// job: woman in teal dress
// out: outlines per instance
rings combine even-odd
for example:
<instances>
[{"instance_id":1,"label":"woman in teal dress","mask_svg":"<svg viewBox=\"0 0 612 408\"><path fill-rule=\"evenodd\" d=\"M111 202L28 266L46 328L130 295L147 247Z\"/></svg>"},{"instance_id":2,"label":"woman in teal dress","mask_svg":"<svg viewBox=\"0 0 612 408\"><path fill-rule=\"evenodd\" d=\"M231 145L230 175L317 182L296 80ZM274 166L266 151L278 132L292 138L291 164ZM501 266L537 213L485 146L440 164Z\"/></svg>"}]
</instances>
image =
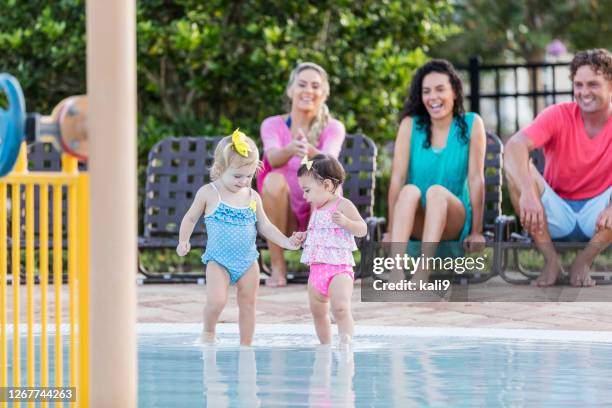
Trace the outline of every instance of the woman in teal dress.
<instances>
[{"instance_id":1,"label":"woman in teal dress","mask_svg":"<svg viewBox=\"0 0 612 408\"><path fill-rule=\"evenodd\" d=\"M419 68L413 77L408 96L400 116L400 123L395 143L392 171L388 199L389 207L387 240L395 243L405 243L411 239L423 241L422 253L425 257L434 255L440 241L459 241L468 251L481 246L484 241L482 226L484 203L484 165L486 138L483 121L477 114L464 111L462 83L452 65L446 60L432 60ZM416 271L413 280L428 280L430 271L423 269ZM396 274L393 279L403 279ZM402 251L407 247L403 244Z\"/></svg>"}]
</instances>

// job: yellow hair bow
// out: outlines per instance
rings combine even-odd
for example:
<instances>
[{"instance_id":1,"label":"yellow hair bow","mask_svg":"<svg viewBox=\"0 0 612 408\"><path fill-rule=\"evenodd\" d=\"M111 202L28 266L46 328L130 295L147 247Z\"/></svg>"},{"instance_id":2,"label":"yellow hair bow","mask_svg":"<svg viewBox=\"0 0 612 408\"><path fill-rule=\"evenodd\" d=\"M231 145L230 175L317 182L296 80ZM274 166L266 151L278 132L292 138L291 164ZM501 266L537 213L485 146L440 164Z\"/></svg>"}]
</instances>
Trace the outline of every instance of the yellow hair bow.
<instances>
[{"instance_id":1,"label":"yellow hair bow","mask_svg":"<svg viewBox=\"0 0 612 408\"><path fill-rule=\"evenodd\" d=\"M307 170L310 171L312 167L313 161L314 160L308 160L307 156L305 155L302 160L301 163L302 165L306 165Z\"/></svg>"},{"instance_id":2,"label":"yellow hair bow","mask_svg":"<svg viewBox=\"0 0 612 408\"><path fill-rule=\"evenodd\" d=\"M252 150L248 143L245 140L246 135L242 132L240 132L238 127L233 133L232 136L232 144L237 153L244 157L248 157L248 155Z\"/></svg>"}]
</instances>

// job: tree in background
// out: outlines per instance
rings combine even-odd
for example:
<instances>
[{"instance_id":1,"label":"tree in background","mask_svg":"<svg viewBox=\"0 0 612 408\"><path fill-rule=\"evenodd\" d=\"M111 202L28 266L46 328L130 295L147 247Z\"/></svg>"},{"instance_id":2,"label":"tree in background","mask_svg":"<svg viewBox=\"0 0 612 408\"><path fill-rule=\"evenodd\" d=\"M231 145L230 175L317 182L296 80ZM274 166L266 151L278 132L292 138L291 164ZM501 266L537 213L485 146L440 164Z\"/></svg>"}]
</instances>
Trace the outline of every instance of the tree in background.
<instances>
[{"instance_id":1,"label":"tree in background","mask_svg":"<svg viewBox=\"0 0 612 408\"><path fill-rule=\"evenodd\" d=\"M544 0L512 0L508 1L486 0L459 0L454 4L456 9L455 22L463 31L451 37L433 51L433 55L449 59L456 63L467 64L469 55L479 55L486 63L521 62L535 63L543 62L547 45L555 38L562 40L570 50L601 47L612 48L612 2L608 0L570 0L566 1Z\"/></svg>"},{"instance_id":2,"label":"tree in background","mask_svg":"<svg viewBox=\"0 0 612 408\"><path fill-rule=\"evenodd\" d=\"M318 63L328 71L331 83L330 109L346 126L348 133L363 132L379 143L393 139L397 128L396 115L403 102L413 70L425 61L431 48L459 30L451 23L453 10L449 0L338 0L334 1L236 0L142 0L137 2L137 46L139 138L138 151L141 175L146 164L147 154L153 144L168 136L229 134L236 126L257 139L261 121L267 116L282 112L285 86L290 72L297 63L308 60ZM29 1L6 0L0 15L0 72L10 72L21 81L29 111L49 112L64 96L85 93L85 6L83 0ZM389 158L381 151L380 181L388 178ZM378 183L377 202L385 203L387 182ZM376 208L381 215L386 211L383 205Z\"/></svg>"},{"instance_id":3,"label":"tree in background","mask_svg":"<svg viewBox=\"0 0 612 408\"><path fill-rule=\"evenodd\" d=\"M25 94L28 111L47 113L62 99L70 95L83 94L86 88L85 65L86 58L85 49L85 9L84 2L80 0L64 0L51 3L44 1L28 1L6 0L0 9L0 72L9 72L18 78Z\"/></svg>"},{"instance_id":4,"label":"tree in background","mask_svg":"<svg viewBox=\"0 0 612 408\"><path fill-rule=\"evenodd\" d=\"M140 2L138 14L140 98L144 133L154 140L159 137L154 130L169 126L180 134L203 134L226 133L238 125L248 133L257 137L262 119L283 109L284 90L289 73L298 62L310 60L322 65L329 73L332 88L329 105L335 116L344 122L349 132L363 132L378 141L389 139L395 134L395 115L402 102L412 71L425 60L428 47L444 39L453 31L448 25L451 9L447 2L419 0L415 1L308 1L292 2L272 0L258 2L213 0L205 3L194 0L177 1L170 7L165 0Z\"/></svg>"},{"instance_id":5,"label":"tree in background","mask_svg":"<svg viewBox=\"0 0 612 408\"><path fill-rule=\"evenodd\" d=\"M161 138L171 135L195 135L227 133L237 126L256 137L260 120L282 109L284 88L290 71L299 61L312 60L327 68L332 82L331 109L346 125L349 132L364 132L378 141L392 138L395 132L395 115L400 106L414 68L424 62L429 49L455 31L450 24L452 10L448 1L416 0L299 1L269 0L260 1L198 0L142 0L137 3L138 56L139 156L144 160L151 145ZM40 1L22 2L7 0L0 14L0 70L11 72L20 79L31 111L48 112L62 97L85 92L85 9L83 0Z\"/></svg>"},{"instance_id":6,"label":"tree in background","mask_svg":"<svg viewBox=\"0 0 612 408\"><path fill-rule=\"evenodd\" d=\"M463 30L431 50L430 55L448 59L456 64L467 64L470 56L480 56L483 63L487 64L504 63L544 63L547 45L555 39L560 39L570 51L597 47L612 48L612 0L568 0L564 1L546 0L458 0L453 3L455 9L454 22ZM486 122L501 123L501 137L509 137L518 129L514 128L514 119L507 120L503 108L498 118L495 113L483 116ZM544 71L540 69L527 71L528 78L523 85L531 91L545 91ZM520 86L515 83L511 71L502 71L501 82L508 80L511 91ZM503 212L511 215L514 211L504 187ZM484 87L484 78L489 78L489 83L493 83L494 71L482 71L481 76L481 92ZM529 98L528 103L535 117L538 111ZM539 98L539 110L545 107L545 98ZM496 90L486 89L490 93ZM505 99L513 103L512 98Z\"/></svg>"}]
</instances>

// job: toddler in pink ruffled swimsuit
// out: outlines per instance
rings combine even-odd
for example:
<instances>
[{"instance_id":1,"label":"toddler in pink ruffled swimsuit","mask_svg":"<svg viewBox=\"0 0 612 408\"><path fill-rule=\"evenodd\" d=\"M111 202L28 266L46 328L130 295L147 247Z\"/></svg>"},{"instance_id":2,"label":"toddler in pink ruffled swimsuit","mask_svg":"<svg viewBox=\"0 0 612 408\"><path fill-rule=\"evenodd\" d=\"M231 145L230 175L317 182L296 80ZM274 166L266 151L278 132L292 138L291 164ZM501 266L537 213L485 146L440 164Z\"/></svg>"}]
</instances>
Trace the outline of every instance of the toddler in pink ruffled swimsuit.
<instances>
[{"instance_id":1,"label":"toddler in pink ruffled swimsuit","mask_svg":"<svg viewBox=\"0 0 612 408\"><path fill-rule=\"evenodd\" d=\"M331 340L331 325L329 313L329 305L337 323L341 344L351 343L354 325L351 310L351 300L354 276L353 268L355 264L352 252L357 250L354 237L366 236L367 227L354 204L338 194L338 189L345 179L345 173L340 163L332 156L325 154L317 154L310 160L304 159L298 171L298 180L304 192L304 197L313 207L307 231L293 234L304 243L301 262L310 265L308 285L310 307L314 320L316 332L322 344L329 344Z\"/></svg>"}]
</instances>

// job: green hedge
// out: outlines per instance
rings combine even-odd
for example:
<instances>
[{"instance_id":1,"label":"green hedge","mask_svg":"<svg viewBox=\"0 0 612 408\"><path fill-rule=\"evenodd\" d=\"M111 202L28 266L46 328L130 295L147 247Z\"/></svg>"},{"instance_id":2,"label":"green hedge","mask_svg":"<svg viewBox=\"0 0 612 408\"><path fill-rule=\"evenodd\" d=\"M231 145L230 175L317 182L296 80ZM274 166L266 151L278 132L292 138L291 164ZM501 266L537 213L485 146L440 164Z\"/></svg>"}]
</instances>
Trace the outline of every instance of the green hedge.
<instances>
[{"instance_id":1,"label":"green hedge","mask_svg":"<svg viewBox=\"0 0 612 408\"><path fill-rule=\"evenodd\" d=\"M141 175L150 147L162 138L174 135L209 135L228 134L236 127L255 137L259 137L259 125L265 117L285 110L284 90L290 71L300 61L311 60L327 68L331 81L330 109L345 125L349 133L363 132L380 144L395 138L397 110L401 107L413 70L426 60L428 49L459 30L451 24L451 0L371 1L256 1L145 0L137 3L137 35L139 127L138 153ZM16 75L23 86L29 111L50 112L54 105L66 96L85 92L85 8L83 0L27 1L7 0L0 14L0 70ZM381 153L377 203L385 202L390 159ZM376 207L377 213L384 214L386 208Z\"/></svg>"}]
</instances>

